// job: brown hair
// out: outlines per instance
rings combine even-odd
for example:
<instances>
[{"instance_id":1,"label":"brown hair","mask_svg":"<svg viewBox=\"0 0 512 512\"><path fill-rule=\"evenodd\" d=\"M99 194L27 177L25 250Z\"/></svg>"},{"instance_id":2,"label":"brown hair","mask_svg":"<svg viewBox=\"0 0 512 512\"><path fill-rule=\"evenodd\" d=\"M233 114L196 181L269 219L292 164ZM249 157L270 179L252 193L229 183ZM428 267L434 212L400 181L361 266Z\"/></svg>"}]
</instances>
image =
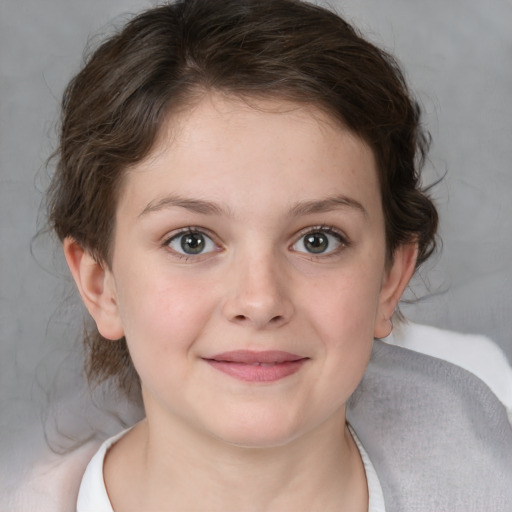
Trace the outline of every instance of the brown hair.
<instances>
[{"instance_id":1,"label":"brown hair","mask_svg":"<svg viewBox=\"0 0 512 512\"><path fill-rule=\"evenodd\" d=\"M354 28L337 15L323 8L295 0L180 0L144 12L134 18L118 33L99 46L80 73L72 79L64 94L57 166L48 195L50 223L61 240L70 236L107 266L110 262L117 198L124 169L144 158L152 148L163 121L173 109L182 107L199 94L214 90L245 97L275 97L317 106L341 122L370 145L377 159L386 227L387 252L390 259L399 244L417 241L419 248L418 266L425 261L435 248L437 212L429 198L421 189L420 172L428 147L428 139L420 126L420 109L412 99L399 67L393 58L361 37ZM87 336L89 348L88 377L97 383L114 376L125 391L138 381L124 339L114 342L104 340L96 330Z\"/></svg>"}]
</instances>

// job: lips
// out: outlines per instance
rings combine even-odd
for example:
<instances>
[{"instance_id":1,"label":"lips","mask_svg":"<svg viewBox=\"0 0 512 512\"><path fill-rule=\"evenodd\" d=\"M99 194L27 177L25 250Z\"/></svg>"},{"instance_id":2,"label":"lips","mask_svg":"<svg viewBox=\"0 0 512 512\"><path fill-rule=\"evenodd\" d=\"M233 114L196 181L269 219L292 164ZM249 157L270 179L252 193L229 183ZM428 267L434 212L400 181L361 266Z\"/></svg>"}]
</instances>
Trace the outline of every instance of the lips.
<instances>
[{"instance_id":1,"label":"lips","mask_svg":"<svg viewBox=\"0 0 512 512\"><path fill-rule=\"evenodd\" d=\"M295 373L304 365L308 358L292 353L281 351L256 351L238 350L217 354L204 360L214 368L237 379L249 382L270 382L282 379Z\"/></svg>"}]
</instances>

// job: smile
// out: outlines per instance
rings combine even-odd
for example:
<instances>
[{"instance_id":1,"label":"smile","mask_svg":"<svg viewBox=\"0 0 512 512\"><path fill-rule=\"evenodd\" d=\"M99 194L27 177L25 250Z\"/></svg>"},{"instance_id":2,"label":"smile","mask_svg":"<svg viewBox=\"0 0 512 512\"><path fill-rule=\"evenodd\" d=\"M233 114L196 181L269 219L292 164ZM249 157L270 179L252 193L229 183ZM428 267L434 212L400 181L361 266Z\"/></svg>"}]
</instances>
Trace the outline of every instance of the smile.
<instances>
[{"instance_id":1,"label":"smile","mask_svg":"<svg viewBox=\"0 0 512 512\"><path fill-rule=\"evenodd\" d=\"M210 358L203 359L214 368L228 375L243 381L252 382L270 382L282 379L297 372L309 358L287 352L279 351L265 351L259 352L240 350L218 354Z\"/></svg>"}]
</instances>

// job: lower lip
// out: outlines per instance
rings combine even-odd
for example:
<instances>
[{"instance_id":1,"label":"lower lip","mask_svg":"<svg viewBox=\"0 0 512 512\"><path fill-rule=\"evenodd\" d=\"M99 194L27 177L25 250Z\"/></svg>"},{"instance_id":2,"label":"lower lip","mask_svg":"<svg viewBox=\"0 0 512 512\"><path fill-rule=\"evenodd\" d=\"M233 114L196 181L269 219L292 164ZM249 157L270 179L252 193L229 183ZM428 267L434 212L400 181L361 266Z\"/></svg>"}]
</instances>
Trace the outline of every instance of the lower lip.
<instances>
[{"instance_id":1,"label":"lower lip","mask_svg":"<svg viewBox=\"0 0 512 512\"><path fill-rule=\"evenodd\" d=\"M308 359L301 359L296 361L289 361L267 366L211 360L205 360L214 368L228 375L243 381L252 382L271 382L279 380L296 373Z\"/></svg>"}]
</instances>

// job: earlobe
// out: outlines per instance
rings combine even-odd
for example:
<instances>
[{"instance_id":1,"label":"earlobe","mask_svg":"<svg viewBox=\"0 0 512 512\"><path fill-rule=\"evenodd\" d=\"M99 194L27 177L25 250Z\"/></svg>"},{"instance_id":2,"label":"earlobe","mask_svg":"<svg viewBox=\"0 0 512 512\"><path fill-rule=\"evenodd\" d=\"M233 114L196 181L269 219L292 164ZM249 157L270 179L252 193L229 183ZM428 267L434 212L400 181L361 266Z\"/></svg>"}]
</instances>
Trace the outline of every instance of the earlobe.
<instances>
[{"instance_id":1,"label":"earlobe","mask_svg":"<svg viewBox=\"0 0 512 512\"><path fill-rule=\"evenodd\" d=\"M415 270L418 251L417 243L408 243L400 246L396 249L392 264L385 276L380 293L379 304L374 332L374 338L384 338L390 334L392 330L392 316Z\"/></svg>"},{"instance_id":2,"label":"earlobe","mask_svg":"<svg viewBox=\"0 0 512 512\"><path fill-rule=\"evenodd\" d=\"M111 271L99 262L75 240L69 237L64 240L63 247L65 257L85 306L95 321L100 334L107 339L116 340L122 338L124 334L119 314L114 280Z\"/></svg>"}]
</instances>

